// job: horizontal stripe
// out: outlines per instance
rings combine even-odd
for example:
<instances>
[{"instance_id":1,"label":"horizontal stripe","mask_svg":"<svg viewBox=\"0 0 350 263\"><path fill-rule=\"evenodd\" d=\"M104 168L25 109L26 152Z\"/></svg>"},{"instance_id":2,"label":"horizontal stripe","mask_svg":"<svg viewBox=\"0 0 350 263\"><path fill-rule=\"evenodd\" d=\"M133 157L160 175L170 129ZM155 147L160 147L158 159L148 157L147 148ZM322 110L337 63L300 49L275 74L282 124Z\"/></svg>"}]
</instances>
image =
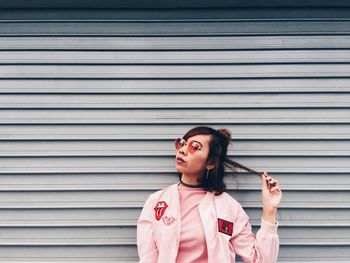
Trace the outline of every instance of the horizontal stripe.
<instances>
[{"instance_id":1,"label":"horizontal stripe","mask_svg":"<svg viewBox=\"0 0 350 263\"><path fill-rule=\"evenodd\" d=\"M1 142L0 157L23 157L36 156L40 157L51 156L75 156L79 157L92 156L149 156L153 157L160 156L175 156L175 149L173 140L165 142L161 141L105 141L76 142L74 141L48 142L24 142ZM228 155L233 156L296 156L319 156L323 157L334 156L350 156L350 141L302 141L298 140L292 141L268 141L266 140L262 141L252 140L242 142L238 141L228 147Z\"/></svg>"},{"instance_id":2,"label":"horizontal stripe","mask_svg":"<svg viewBox=\"0 0 350 263\"><path fill-rule=\"evenodd\" d=\"M350 5L345 1L338 0L326 1L322 1L308 0L307 2L299 1L284 0L282 1L266 0L262 2L255 0L247 2L229 2L222 0L213 2L211 1L191 1L181 2L165 1L161 2L152 0L135 1L130 3L128 2L118 2L120 1L113 2L106 0L91 0L86 2L78 1L71 2L66 0L54 1L49 1L49 2L41 0L31 1L14 0L10 1L5 1L1 3L0 7L5 8L23 8L27 9L34 8L50 8L48 9L67 8L71 9L80 8L88 9L95 8L104 8L108 9L113 8L167 8L169 9L174 8L187 8L191 7L200 8L198 7L207 8L216 8L221 7L225 8L232 7L238 8L247 7L277 7L310 6L314 7L335 6L341 6L345 7Z\"/></svg>"},{"instance_id":3,"label":"horizontal stripe","mask_svg":"<svg viewBox=\"0 0 350 263\"><path fill-rule=\"evenodd\" d=\"M159 126L150 124L99 125L89 124L47 124L43 123L38 125L30 124L18 124L0 125L0 139L3 141L22 140L50 141L67 140L79 142L83 140L87 141L96 140L100 141L113 140L173 140L178 137L182 137L188 130L196 126L195 123L184 124L180 123L175 125L167 124L162 123L161 128ZM350 139L350 125L337 123L325 124L317 124L302 123L297 125L293 124L252 124L227 123L223 124L209 124L209 126L215 129L222 127L226 127L232 131L233 145L238 140L268 140L272 141L277 140L302 140L306 143L305 139L312 140L331 140Z\"/></svg>"},{"instance_id":4,"label":"horizontal stripe","mask_svg":"<svg viewBox=\"0 0 350 263\"><path fill-rule=\"evenodd\" d=\"M88 95L83 94L75 95L53 95L45 95L37 94L23 95L17 94L1 95L0 100L0 109L19 109L23 108L42 109L48 108L53 109L82 109L86 108L93 109L129 109L129 110L141 108L150 109L176 109L180 108L191 109L201 108L230 109L235 108L239 109L250 108L256 108L260 109L267 108L290 108L295 109L300 108L304 109L309 108L321 108L324 110L327 108L350 108L350 94L329 94L325 93L315 94L295 93L293 94L194 94L174 94L170 96L166 94L120 94L98 95L94 94Z\"/></svg>"},{"instance_id":5,"label":"horizontal stripe","mask_svg":"<svg viewBox=\"0 0 350 263\"><path fill-rule=\"evenodd\" d=\"M9 246L4 246L0 247L0 259L3 260L9 259L9 255L21 255L10 258L14 260L21 260L26 259L27 262L38 262L38 260L45 261L49 260L55 262L68 262L66 261L75 262L85 260L89 260L93 262L103 262L103 260L118 260L118 262L126 262L130 261L134 258L136 263L138 261L133 255L137 254L136 246L116 246L111 245L107 246L98 246L94 247L88 246L79 246L78 250L76 245L71 247L59 246L21 246L17 247ZM297 246L284 246L280 248L279 258L283 261L299 259L320 262L327 260L329 261L336 257L341 263L341 260L347 260L350 254L345 246L338 245L330 246L326 249L321 249L316 246L295 245Z\"/></svg>"},{"instance_id":6,"label":"horizontal stripe","mask_svg":"<svg viewBox=\"0 0 350 263\"><path fill-rule=\"evenodd\" d=\"M48 208L52 209L63 208L141 208L144 202L151 192L143 190L135 191L98 191L58 191L24 192L0 192L1 201L0 208L5 209L17 209L21 208L26 209ZM333 191L331 195L326 195L327 191L289 191L287 190L283 192L284 200L280 205L281 208L320 208L347 209L350 207L349 203L350 199L348 191ZM239 202L245 207L253 208L257 208L261 207L261 196L260 191L246 190L241 189L239 190L230 190L229 193Z\"/></svg>"},{"instance_id":7,"label":"horizontal stripe","mask_svg":"<svg viewBox=\"0 0 350 263\"><path fill-rule=\"evenodd\" d=\"M264 50L236 51L228 50L226 51L165 51L161 52L153 51L148 52L140 51L106 51L104 52L90 51L4 51L0 52L0 63L3 64L104 64L144 64L148 65L155 64L222 64L259 63L265 64L270 63L350 63L350 50Z\"/></svg>"},{"instance_id":8,"label":"horizontal stripe","mask_svg":"<svg viewBox=\"0 0 350 263\"><path fill-rule=\"evenodd\" d=\"M128 191L143 190L151 190L155 191L166 187L174 183L178 182L178 177L175 173L175 168L173 173L141 173L143 172L135 173L98 173L93 174L81 173L74 174L68 173L54 174L56 173L38 174L27 173L11 174L2 173L0 183L0 191L63 191L96 190L100 191L121 190ZM280 181L284 190L291 191L305 190L308 191L330 191L330 195L333 191L346 190L350 190L350 177L345 173L311 173L293 172L289 173L273 172L267 170L270 175ZM225 181L229 190L261 190L261 180L255 175L237 171L234 175L231 170L227 169L227 174Z\"/></svg>"},{"instance_id":9,"label":"horizontal stripe","mask_svg":"<svg viewBox=\"0 0 350 263\"><path fill-rule=\"evenodd\" d=\"M13 245L23 246L24 245L43 245L47 246L56 245L76 245L80 246L89 245L136 245L136 227L115 227L105 226L103 227L90 227L86 228L80 227L46 227L44 232L41 227L19 228L8 227L6 228L1 228L0 246ZM343 245L350 245L350 235L344 227L328 228L313 228L309 230L309 235L305 237L305 228L301 227L296 227L290 228L279 227L280 243L282 245ZM254 233L258 230L260 226L254 228Z\"/></svg>"},{"instance_id":10,"label":"horizontal stripe","mask_svg":"<svg viewBox=\"0 0 350 263\"><path fill-rule=\"evenodd\" d=\"M50 36L65 35L76 36L80 35L85 36L102 36L106 35L113 36L148 36L152 35L179 36L193 36L210 35L214 36L237 35L258 35L265 34L269 35L308 34L312 35L325 34L349 34L348 29L350 26L350 20L346 19L339 19L337 20L323 20L321 24L320 21L302 21L275 20L268 21L264 20L258 21L235 21L195 22L191 21L173 22L156 22L152 21L144 22L139 22L135 21L129 22L119 21L115 22L107 21L52 21L34 21L36 22L27 21L9 22L1 21L0 36L25 36L46 35Z\"/></svg>"},{"instance_id":11,"label":"horizontal stripe","mask_svg":"<svg viewBox=\"0 0 350 263\"><path fill-rule=\"evenodd\" d=\"M247 93L245 94L264 93L291 93L300 93L311 96L317 93L329 93L333 94L337 93L342 94L346 92L350 92L350 79L346 78L303 78L299 79L295 78L265 79L262 78L258 79L172 79L171 81L164 79L115 79L111 80L107 79L42 79L38 80L34 79L0 79L0 93L20 93L31 94L40 93L49 94L53 93L62 94L66 94L77 93L81 95L86 95L91 94L95 95L109 93L135 95L139 94L146 95L165 94L169 95L176 94L218 94L222 93L226 94Z\"/></svg>"},{"instance_id":12,"label":"horizontal stripe","mask_svg":"<svg viewBox=\"0 0 350 263\"><path fill-rule=\"evenodd\" d=\"M288 123L299 124L349 124L349 113L348 109L329 109L325 110L315 109L279 109L278 111L274 109L217 109L214 111L211 109L199 109L195 110L189 109L177 109L176 111L169 109L141 110L143 109L120 109L116 110L100 109L84 109L68 110L63 109L51 110L40 110L28 109L24 111L21 109L7 109L0 111L0 122L3 124L139 124L185 124L200 125L204 124L211 125L218 124L222 125L245 124L284 124Z\"/></svg>"},{"instance_id":13,"label":"horizontal stripe","mask_svg":"<svg viewBox=\"0 0 350 263\"><path fill-rule=\"evenodd\" d=\"M58 209L48 208L39 208L27 210L19 208L6 209L1 207L0 214L2 219L0 227L66 227L115 226L131 226L135 227L138 218L141 212L142 207L129 208L62 208ZM277 219L280 226L289 229L289 227L349 227L350 223L350 213L349 209L317 208L287 208L278 208ZM261 207L249 207L243 206L244 209L248 215L251 223L254 228L261 224Z\"/></svg>"},{"instance_id":14,"label":"horizontal stripe","mask_svg":"<svg viewBox=\"0 0 350 263\"><path fill-rule=\"evenodd\" d=\"M0 66L0 78L15 78L19 79L34 78L38 79L53 78L72 78L77 79L114 78L118 79L125 78L148 79L181 78L179 79L216 78L279 78L326 77L348 77L350 70L350 65L344 65L305 64L301 65L209 65L194 66L186 65L165 65L160 66L151 65L147 66L137 65L126 65L122 66L110 65L70 66L64 65L58 66L54 65L50 66L42 66L38 65L32 66L27 65L15 66Z\"/></svg>"},{"instance_id":15,"label":"horizontal stripe","mask_svg":"<svg viewBox=\"0 0 350 263\"><path fill-rule=\"evenodd\" d=\"M67 10L55 8L43 10L34 8L32 9L23 9L24 5L33 3L33 1L23 1L20 9L0 9L0 19L10 21L19 21L23 20L30 21L55 21L59 20L72 21L97 21L95 20L134 21L144 22L151 21L165 22L176 21L185 21L189 22L204 21L246 20L277 19L284 20L289 19L294 20L299 19L314 20L318 21L326 19L345 19L349 17L349 10L340 6L339 2L333 0L328 2L326 6L322 5L318 8L314 8L306 6L300 8L301 1L297 6L285 8L276 6L273 8L260 8L253 4L253 1L243 3L254 5L245 9L231 8L207 8L199 9L198 7L190 9L182 9L178 8L170 9L164 9L160 12L155 8L159 1L152 4L152 9L148 8L144 9L135 9L134 5L132 9L116 9L112 8L104 9L101 8L101 1L98 2L98 8L88 9L88 2L84 2L83 10L76 8ZM55 3L55 7L63 2L61 1ZM108 5L118 3L108 1ZM14 2L6 1L8 5ZM49 3L44 1L41 5L47 4ZM213 1L206 4L215 4ZM279 0L278 4L285 2ZM238 4L238 2L232 2L232 4ZM345 6L347 2L342 1ZM130 4L135 5L135 1ZM321 4L325 4L324 0ZM262 4L260 2L255 4Z\"/></svg>"},{"instance_id":16,"label":"horizontal stripe","mask_svg":"<svg viewBox=\"0 0 350 263\"><path fill-rule=\"evenodd\" d=\"M13 36L9 37L0 37L0 50L63 50L160 50L233 50L238 49L249 50L259 49L257 50L271 49L349 49L350 39L350 35L316 35L288 36L282 35L280 36L217 36L213 37L209 36L185 37L165 37L157 36L149 37L127 37L129 36L117 37L110 36L88 37L81 36L73 37L62 37L58 36L46 37L35 36L17 37Z\"/></svg>"},{"instance_id":17,"label":"horizontal stripe","mask_svg":"<svg viewBox=\"0 0 350 263\"><path fill-rule=\"evenodd\" d=\"M0 165L2 165L1 174L12 173L25 173L32 174L55 173L100 173L104 172L113 173L117 172L122 173L136 173L140 172L163 173L175 173L175 157L160 156L156 158L148 156L135 156L101 157L97 158L92 156L88 157L72 157L68 156L66 157L0 157ZM248 157L240 156L235 158L236 161L254 170L260 170L264 169L274 173L280 172L285 173L347 173L350 165L348 161L348 157L340 156L334 159L334 156L324 157L306 157L300 156L296 157L292 156L280 157L278 155L273 157L269 156L268 157L260 156L256 157L246 156Z\"/></svg>"}]
</instances>

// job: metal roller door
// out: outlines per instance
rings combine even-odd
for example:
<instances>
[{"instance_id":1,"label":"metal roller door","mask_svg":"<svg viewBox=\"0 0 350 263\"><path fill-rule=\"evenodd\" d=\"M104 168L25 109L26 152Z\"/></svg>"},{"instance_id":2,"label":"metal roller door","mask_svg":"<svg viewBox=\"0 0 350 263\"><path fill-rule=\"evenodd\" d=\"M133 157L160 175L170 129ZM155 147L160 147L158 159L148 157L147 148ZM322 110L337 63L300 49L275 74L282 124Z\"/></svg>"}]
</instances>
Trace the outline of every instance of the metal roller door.
<instances>
[{"instance_id":1,"label":"metal roller door","mask_svg":"<svg viewBox=\"0 0 350 263\"><path fill-rule=\"evenodd\" d=\"M230 16L240 12L228 10L175 12L164 13L155 10L151 12L89 11L93 19L83 18L84 11L70 11L80 19L70 19L66 12L47 11L47 16L32 10L1 12L0 26L0 262L137 262L136 235L136 222L146 197L151 193L176 181L173 144L174 138L181 136L190 128L197 125L230 128L234 134L230 157L256 170L267 170L282 183L283 199L278 213L280 242L279 262L349 262L350 254L350 193L350 121L350 22L340 9L341 19L323 16L327 12L314 10L314 19L278 15L270 19L273 9L262 12L253 9L247 18ZM250 217L255 233L259 227L261 211L260 182L256 176L236 173L239 189L232 177L227 178L230 193L243 205ZM18 14L22 19L13 18L10 14Z\"/></svg>"}]
</instances>

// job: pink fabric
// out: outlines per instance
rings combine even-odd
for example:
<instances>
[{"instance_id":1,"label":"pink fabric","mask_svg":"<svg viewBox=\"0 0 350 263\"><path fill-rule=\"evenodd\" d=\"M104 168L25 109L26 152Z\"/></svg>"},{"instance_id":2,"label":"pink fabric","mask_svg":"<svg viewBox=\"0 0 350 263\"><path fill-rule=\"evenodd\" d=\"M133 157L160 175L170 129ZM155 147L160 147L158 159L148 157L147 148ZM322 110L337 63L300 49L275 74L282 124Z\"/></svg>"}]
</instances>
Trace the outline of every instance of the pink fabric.
<instances>
[{"instance_id":1,"label":"pink fabric","mask_svg":"<svg viewBox=\"0 0 350 263\"><path fill-rule=\"evenodd\" d=\"M208 261L207 249L203 226L201 221L199 212L198 205L206 194L205 190L201 188L191 188L180 185L179 184L180 206L181 230L179 247L178 254L176 259L176 263L207 263Z\"/></svg>"},{"instance_id":2,"label":"pink fabric","mask_svg":"<svg viewBox=\"0 0 350 263\"><path fill-rule=\"evenodd\" d=\"M277 263L277 259L279 250L279 238L277 230L280 223L272 224L261 217L261 226L256 235L252 231L248 216L238 201L225 192L220 195L215 196L214 193L207 192L198 205L198 209L201 221L204 228L208 257L208 263L234 263L237 253L244 263ZM176 263L177 254L178 256L181 233L180 193L176 183L164 189L157 191L149 196L144 205L137 223L137 246L140 259L139 263ZM233 224L233 231L231 235L220 232L218 228L218 219L229 221ZM162 218L157 220L159 213L155 209L159 202L166 204L166 209L163 209Z\"/></svg>"}]
</instances>

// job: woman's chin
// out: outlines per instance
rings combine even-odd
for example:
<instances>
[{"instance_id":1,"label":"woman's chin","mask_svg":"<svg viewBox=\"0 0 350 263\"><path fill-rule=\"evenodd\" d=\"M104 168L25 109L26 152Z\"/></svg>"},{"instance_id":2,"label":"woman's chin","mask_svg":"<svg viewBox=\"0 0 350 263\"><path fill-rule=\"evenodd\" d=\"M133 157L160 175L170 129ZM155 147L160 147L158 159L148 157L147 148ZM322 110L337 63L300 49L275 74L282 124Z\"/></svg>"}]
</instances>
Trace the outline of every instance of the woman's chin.
<instances>
[{"instance_id":1,"label":"woman's chin","mask_svg":"<svg viewBox=\"0 0 350 263\"><path fill-rule=\"evenodd\" d=\"M176 165L176 171L182 173L184 173L185 172L182 166L180 165Z\"/></svg>"},{"instance_id":2,"label":"woman's chin","mask_svg":"<svg viewBox=\"0 0 350 263\"><path fill-rule=\"evenodd\" d=\"M176 165L176 171L182 173L183 173L182 169L179 169Z\"/></svg>"}]
</instances>

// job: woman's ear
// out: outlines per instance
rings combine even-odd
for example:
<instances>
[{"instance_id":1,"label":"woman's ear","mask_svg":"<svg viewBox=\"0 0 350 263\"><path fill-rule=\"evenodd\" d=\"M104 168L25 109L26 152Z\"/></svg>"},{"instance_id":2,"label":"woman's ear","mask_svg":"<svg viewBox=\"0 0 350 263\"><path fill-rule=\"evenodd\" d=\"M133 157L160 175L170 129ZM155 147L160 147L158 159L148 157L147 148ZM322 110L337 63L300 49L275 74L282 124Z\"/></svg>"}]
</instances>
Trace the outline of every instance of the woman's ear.
<instances>
[{"instance_id":1,"label":"woman's ear","mask_svg":"<svg viewBox=\"0 0 350 263\"><path fill-rule=\"evenodd\" d=\"M207 167L205 167L209 170L213 169L214 167L215 169L215 162L212 160L207 163Z\"/></svg>"}]
</instances>

